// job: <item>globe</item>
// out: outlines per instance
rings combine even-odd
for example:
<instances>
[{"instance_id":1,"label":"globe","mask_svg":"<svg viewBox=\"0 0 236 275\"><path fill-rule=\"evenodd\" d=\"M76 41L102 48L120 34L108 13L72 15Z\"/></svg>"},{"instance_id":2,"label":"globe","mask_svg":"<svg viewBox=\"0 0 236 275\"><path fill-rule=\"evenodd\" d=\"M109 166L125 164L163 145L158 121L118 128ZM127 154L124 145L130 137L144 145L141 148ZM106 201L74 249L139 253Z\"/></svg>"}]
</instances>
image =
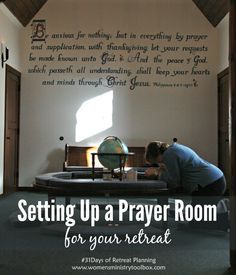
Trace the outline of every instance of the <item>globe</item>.
<instances>
[{"instance_id":1,"label":"globe","mask_svg":"<svg viewBox=\"0 0 236 275\"><path fill-rule=\"evenodd\" d=\"M128 154L128 148L123 141L121 141L118 137L110 136L105 138L103 142L99 145L98 149L98 153L115 153L119 154L120 153ZM110 155L100 155L98 154L98 158L101 164L105 167L111 170L120 167L120 157L117 155L118 156ZM126 155L125 157L122 157L122 166L124 166L127 159Z\"/></svg>"}]
</instances>

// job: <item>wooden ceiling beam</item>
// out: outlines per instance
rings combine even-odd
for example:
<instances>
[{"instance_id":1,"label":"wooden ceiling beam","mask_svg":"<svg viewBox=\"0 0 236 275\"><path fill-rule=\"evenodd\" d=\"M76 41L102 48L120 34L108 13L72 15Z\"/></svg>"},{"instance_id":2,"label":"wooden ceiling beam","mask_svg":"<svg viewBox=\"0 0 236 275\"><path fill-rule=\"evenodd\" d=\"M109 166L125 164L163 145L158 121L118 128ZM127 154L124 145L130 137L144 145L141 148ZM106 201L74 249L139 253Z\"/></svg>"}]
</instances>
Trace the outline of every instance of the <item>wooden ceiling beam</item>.
<instances>
[{"instance_id":1,"label":"wooden ceiling beam","mask_svg":"<svg viewBox=\"0 0 236 275\"><path fill-rule=\"evenodd\" d=\"M215 28L218 24L224 17L228 12L229 10L229 0L192 0L195 4L205 16L211 24L212 24Z\"/></svg>"},{"instance_id":2,"label":"wooden ceiling beam","mask_svg":"<svg viewBox=\"0 0 236 275\"><path fill-rule=\"evenodd\" d=\"M24 26L26 26L33 18L36 14L47 1L47 0L7 0L3 1L5 5L21 23Z\"/></svg>"}]
</instances>

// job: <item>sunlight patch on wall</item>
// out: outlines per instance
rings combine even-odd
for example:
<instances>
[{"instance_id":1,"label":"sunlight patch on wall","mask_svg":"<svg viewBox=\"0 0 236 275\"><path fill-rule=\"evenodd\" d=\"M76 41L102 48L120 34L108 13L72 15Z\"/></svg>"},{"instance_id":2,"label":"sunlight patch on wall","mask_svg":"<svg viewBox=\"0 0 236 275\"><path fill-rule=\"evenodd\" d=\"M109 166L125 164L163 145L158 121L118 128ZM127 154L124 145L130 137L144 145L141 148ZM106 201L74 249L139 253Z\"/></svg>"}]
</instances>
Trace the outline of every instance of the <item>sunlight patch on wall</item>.
<instances>
[{"instance_id":1,"label":"sunlight patch on wall","mask_svg":"<svg viewBox=\"0 0 236 275\"><path fill-rule=\"evenodd\" d=\"M79 109L76 114L76 118L77 124L76 122L75 137L75 141L78 142L82 141L112 127L113 102L113 91L110 91L95 97L84 102Z\"/></svg>"}]
</instances>

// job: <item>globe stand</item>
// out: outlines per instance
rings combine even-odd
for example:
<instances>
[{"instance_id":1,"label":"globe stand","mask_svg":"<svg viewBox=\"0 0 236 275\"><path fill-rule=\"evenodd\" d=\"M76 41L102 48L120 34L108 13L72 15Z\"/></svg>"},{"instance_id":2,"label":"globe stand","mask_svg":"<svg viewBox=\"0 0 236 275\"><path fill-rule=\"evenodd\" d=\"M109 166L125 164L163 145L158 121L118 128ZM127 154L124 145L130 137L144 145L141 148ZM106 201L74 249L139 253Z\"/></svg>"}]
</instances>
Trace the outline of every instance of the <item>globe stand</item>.
<instances>
[{"instance_id":1,"label":"globe stand","mask_svg":"<svg viewBox=\"0 0 236 275\"><path fill-rule=\"evenodd\" d=\"M122 181L124 170L126 159L129 156L134 156L134 153L132 152L128 153L91 153L92 157L92 178L94 181L95 177L95 156L115 156L119 157L119 170L120 168L119 176L119 180ZM114 175L114 169L111 169L111 173L113 177Z\"/></svg>"}]
</instances>

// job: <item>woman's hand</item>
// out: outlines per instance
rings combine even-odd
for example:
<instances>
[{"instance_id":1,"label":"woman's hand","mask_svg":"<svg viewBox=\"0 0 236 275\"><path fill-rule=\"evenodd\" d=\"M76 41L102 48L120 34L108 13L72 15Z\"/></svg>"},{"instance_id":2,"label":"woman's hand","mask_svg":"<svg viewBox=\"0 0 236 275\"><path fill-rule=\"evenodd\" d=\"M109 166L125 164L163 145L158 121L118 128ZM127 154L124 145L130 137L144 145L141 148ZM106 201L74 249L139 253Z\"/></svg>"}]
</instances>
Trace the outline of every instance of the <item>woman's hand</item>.
<instances>
[{"instance_id":1,"label":"woman's hand","mask_svg":"<svg viewBox=\"0 0 236 275\"><path fill-rule=\"evenodd\" d=\"M158 168L160 173L165 172L167 171L167 167L166 166L164 163L159 163L159 168Z\"/></svg>"},{"instance_id":2,"label":"woman's hand","mask_svg":"<svg viewBox=\"0 0 236 275\"><path fill-rule=\"evenodd\" d=\"M146 177L160 177L160 176L163 172L167 171L167 167L166 166L164 163L159 163L159 167L158 168L154 167L149 167L151 168L146 169L145 174Z\"/></svg>"},{"instance_id":3,"label":"woman's hand","mask_svg":"<svg viewBox=\"0 0 236 275\"><path fill-rule=\"evenodd\" d=\"M154 167L150 167L146 169L145 174L146 177L157 177L158 175L158 168Z\"/></svg>"}]
</instances>

